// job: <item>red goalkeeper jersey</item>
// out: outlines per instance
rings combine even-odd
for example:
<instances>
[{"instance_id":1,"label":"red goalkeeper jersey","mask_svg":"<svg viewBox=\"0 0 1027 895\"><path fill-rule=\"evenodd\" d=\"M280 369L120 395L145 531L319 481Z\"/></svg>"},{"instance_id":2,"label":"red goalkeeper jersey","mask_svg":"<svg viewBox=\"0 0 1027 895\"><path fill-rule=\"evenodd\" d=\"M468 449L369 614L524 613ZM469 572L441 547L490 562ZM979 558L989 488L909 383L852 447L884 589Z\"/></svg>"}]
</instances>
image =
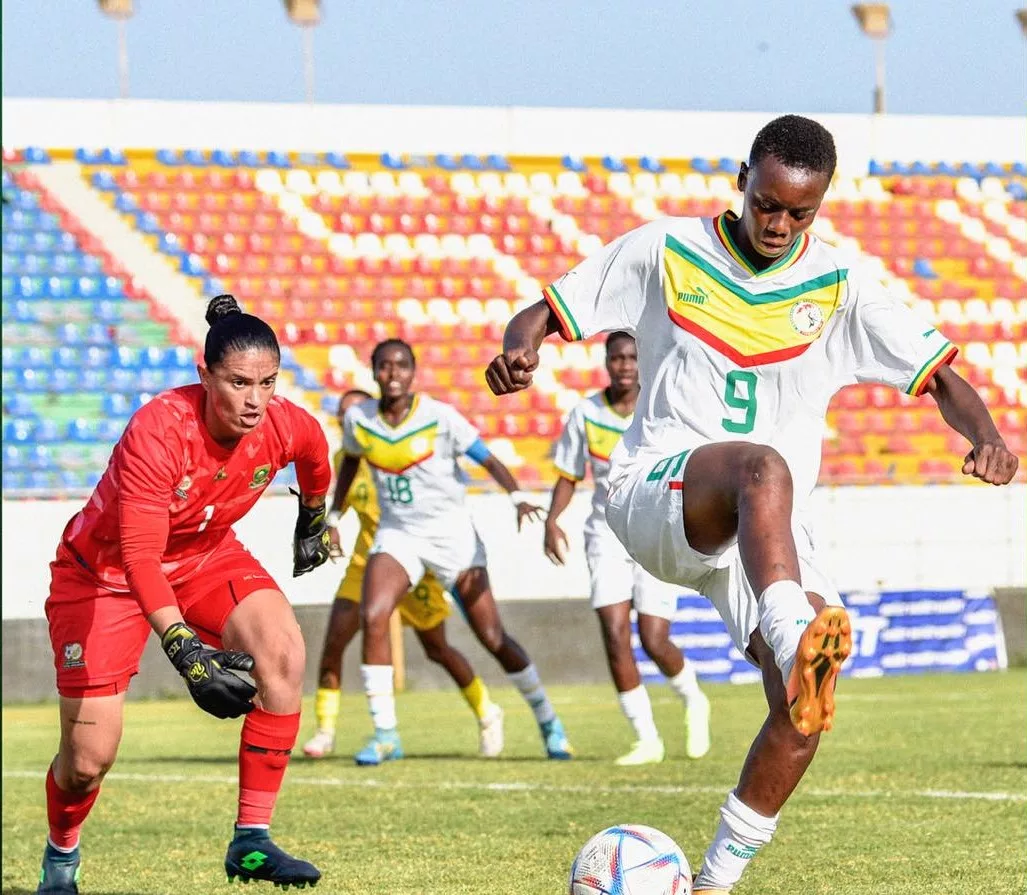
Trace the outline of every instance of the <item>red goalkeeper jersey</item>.
<instances>
[{"instance_id":1,"label":"red goalkeeper jersey","mask_svg":"<svg viewBox=\"0 0 1027 895\"><path fill-rule=\"evenodd\" d=\"M259 426L228 450L214 442L203 420L205 391L197 384L162 392L137 412L114 448L107 469L85 507L68 522L60 545L106 589L133 594L147 615L160 607L176 604L173 588L202 572L204 564L226 538L235 539L231 526L249 511L279 471L295 460L298 484L303 495L325 495L331 478L326 439L318 422L306 411L282 397L273 397Z\"/></svg>"}]
</instances>

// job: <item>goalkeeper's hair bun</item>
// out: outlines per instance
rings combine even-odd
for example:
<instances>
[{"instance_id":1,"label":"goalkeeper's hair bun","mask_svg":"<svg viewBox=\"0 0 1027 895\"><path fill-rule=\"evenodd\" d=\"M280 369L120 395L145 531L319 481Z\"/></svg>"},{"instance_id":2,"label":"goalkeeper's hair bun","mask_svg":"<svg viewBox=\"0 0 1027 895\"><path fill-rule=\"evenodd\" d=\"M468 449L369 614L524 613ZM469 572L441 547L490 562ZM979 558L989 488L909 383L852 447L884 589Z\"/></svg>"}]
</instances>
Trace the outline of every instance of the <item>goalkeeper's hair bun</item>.
<instances>
[{"instance_id":1,"label":"goalkeeper's hair bun","mask_svg":"<svg viewBox=\"0 0 1027 895\"><path fill-rule=\"evenodd\" d=\"M236 298L229 294L222 294L211 299L207 307L205 317L210 327L207 333L204 349L204 362L208 369L212 369L223 361L224 357L231 352L252 350L267 351L280 361L281 353L275 333L267 323L258 317L244 313Z\"/></svg>"},{"instance_id":2,"label":"goalkeeper's hair bun","mask_svg":"<svg viewBox=\"0 0 1027 895\"><path fill-rule=\"evenodd\" d=\"M205 314L205 318L209 326L213 326L220 321L233 314L243 314L242 309L237 300L232 294L221 294L211 299L208 304Z\"/></svg>"}]
</instances>

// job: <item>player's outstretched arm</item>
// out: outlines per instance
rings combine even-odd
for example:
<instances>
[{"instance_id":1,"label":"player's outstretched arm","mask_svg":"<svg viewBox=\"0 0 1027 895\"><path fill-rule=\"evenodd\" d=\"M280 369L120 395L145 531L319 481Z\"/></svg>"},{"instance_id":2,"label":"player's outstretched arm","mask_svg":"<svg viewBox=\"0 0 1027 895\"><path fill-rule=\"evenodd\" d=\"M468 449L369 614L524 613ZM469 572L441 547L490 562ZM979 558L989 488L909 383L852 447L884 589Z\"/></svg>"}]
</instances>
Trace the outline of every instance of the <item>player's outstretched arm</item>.
<instances>
[{"instance_id":1,"label":"player's outstretched arm","mask_svg":"<svg viewBox=\"0 0 1027 895\"><path fill-rule=\"evenodd\" d=\"M974 388L947 365L936 372L925 389L935 400L946 423L969 440L972 446L964 461L962 471L964 475L971 475L991 484L1002 485L1011 481L1018 467L1018 458L1008 450L987 408Z\"/></svg>"},{"instance_id":2,"label":"player's outstretched arm","mask_svg":"<svg viewBox=\"0 0 1027 895\"><path fill-rule=\"evenodd\" d=\"M490 475L510 496L517 510L517 527L520 532L524 520L536 521L542 517L543 508L529 500L527 495L520 491L518 483L508 468L498 458L490 454L481 461L481 465Z\"/></svg>"},{"instance_id":3,"label":"player's outstretched arm","mask_svg":"<svg viewBox=\"0 0 1027 895\"><path fill-rule=\"evenodd\" d=\"M544 543L544 553L555 565L565 565L565 551L570 547L565 533L557 523L558 518L568 506L576 487L576 482L566 477L561 475L554 486L551 500L551 504L545 524Z\"/></svg>"},{"instance_id":4,"label":"player's outstretched arm","mask_svg":"<svg viewBox=\"0 0 1027 895\"><path fill-rule=\"evenodd\" d=\"M512 318L505 331L503 345L503 353L494 358L486 369L485 379L494 395L508 394L528 388L532 381L532 372L537 368L539 360L537 350L546 336L559 331L559 323L543 299L519 312Z\"/></svg>"}]
</instances>

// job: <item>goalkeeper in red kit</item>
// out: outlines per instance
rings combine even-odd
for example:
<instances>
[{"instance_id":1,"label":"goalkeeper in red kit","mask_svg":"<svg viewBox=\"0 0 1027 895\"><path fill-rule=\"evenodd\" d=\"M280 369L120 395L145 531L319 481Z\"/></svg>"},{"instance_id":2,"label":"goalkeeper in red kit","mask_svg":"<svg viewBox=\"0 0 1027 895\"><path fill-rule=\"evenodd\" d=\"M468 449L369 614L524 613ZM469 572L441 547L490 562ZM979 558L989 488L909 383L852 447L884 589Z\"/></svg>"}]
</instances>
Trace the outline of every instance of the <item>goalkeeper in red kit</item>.
<instances>
[{"instance_id":1,"label":"goalkeeper in red kit","mask_svg":"<svg viewBox=\"0 0 1027 895\"><path fill-rule=\"evenodd\" d=\"M61 744L45 778L49 829L38 893L78 893L79 832L115 759L122 731L125 696L152 629L198 706L218 718L245 717L240 735L238 817L225 860L227 876L300 886L320 880L318 868L285 852L271 840L269 830L273 809L298 731L305 658L303 639L290 605L277 584L235 537L232 526L251 509L279 470L295 461L300 494L293 548L295 576L325 563L331 542L325 525L325 497L331 478L326 439L317 421L308 412L274 394L281 353L274 331L260 318L243 313L231 295L211 299L200 383L162 392L135 414L114 449L107 469L85 507L68 522L51 568L51 585L46 607L60 699ZM238 674L249 671L256 687Z\"/></svg>"}]
</instances>

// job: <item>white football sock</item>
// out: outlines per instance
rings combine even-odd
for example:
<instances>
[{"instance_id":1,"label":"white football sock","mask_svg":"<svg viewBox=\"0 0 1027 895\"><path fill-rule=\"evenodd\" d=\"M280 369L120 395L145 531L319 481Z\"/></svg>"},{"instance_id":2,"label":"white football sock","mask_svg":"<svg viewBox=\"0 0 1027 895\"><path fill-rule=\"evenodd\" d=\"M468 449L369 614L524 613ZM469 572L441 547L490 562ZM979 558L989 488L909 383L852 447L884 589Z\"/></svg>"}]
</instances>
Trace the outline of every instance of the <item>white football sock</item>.
<instances>
[{"instance_id":1,"label":"white football sock","mask_svg":"<svg viewBox=\"0 0 1027 895\"><path fill-rule=\"evenodd\" d=\"M536 668L533 664L529 664L526 668L518 672L508 673L508 678L517 688L532 710L537 721L541 725L553 720L557 716L540 681Z\"/></svg>"},{"instance_id":2,"label":"white football sock","mask_svg":"<svg viewBox=\"0 0 1027 895\"><path fill-rule=\"evenodd\" d=\"M59 853L66 854L71 854L79 848L79 844L77 841L74 846L68 847L57 846L48 835L47 840L47 844L51 848Z\"/></svg>"},{"instance_id":3,"label":"white football sock","mask_svg":"<svg viewBox=\"0 0 1027 895\"><path fill-rule=\"evenodd\" d=\"M704 857L702 867L694 882L694 889L704 888L730 890L740 879L746 867L761 846L771 841L777 826L778 816L768 817L761 815L743 803L732 790L721 809L721 821L714 839Z\"/></svg>"},{"instance_id":4,"label":"white football sock","mask_svg":"<svg viewBox=\"0 0 1027 895\"><path fill-rule=\"evenodd\" d=\"M684 666L678 674L669 680L670 686L679 696L687 707L691 700L702 695L693 665L685 658Z\"/></svg>"},{"instance_id":5,"label":"white football sock","mask_svg":"<svg viewBox=\"0 0 1027 895\"><path fill-rule=\"evenodd\" d=\"M393 667L389 665L371 665L361 664L361 672L365 691L373 724L376 729L392 730L396 728L397 722L393 684Z\"/></svg>"},{"instance_id":6,"label":"white football sock","mask_svg":"<svg viewBox=\"0 0 1027 895\"><path fill-rule=\"evenodd\" d=\"M792 669L800 637L808 624L813 620L815 613L799 583L791 580L780 580L767 587L759 598L759 630L772 652L786 684Z\"/></svg>"},{"instance_id":7,"label":"white football sock","mask_svg":"<svg viewBox=\"0 0 1027 895\"><path fill-rule=\"evenodd\" d=\"M633 728L638 740L645 741L651 741L659 739L659 734L654 722L651 704L647 690L642 684L632 690L618 693L618 697L622 711Z\"/></svg>"}]
</instances>

